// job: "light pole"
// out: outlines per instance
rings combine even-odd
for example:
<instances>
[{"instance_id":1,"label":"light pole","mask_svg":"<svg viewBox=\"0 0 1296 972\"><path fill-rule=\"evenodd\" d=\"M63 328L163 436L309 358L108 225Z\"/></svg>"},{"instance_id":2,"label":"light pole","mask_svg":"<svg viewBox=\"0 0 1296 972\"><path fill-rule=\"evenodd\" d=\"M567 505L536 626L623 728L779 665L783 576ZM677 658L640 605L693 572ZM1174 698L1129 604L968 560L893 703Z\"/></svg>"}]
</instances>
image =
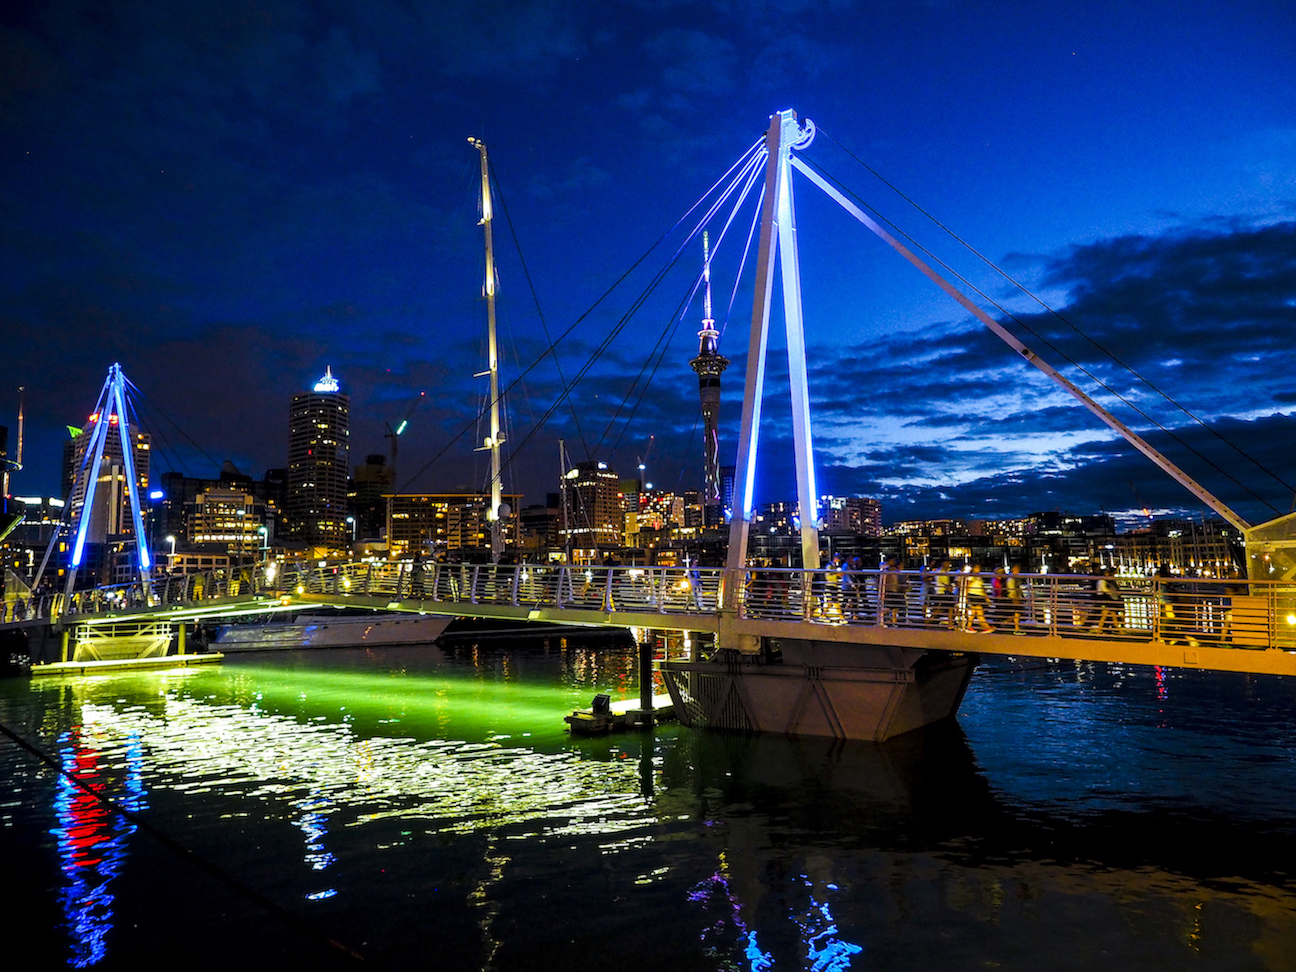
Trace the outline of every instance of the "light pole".
<instances>
[{"instance_id":1,"label":"light pole","mask_svg":"<svg viewBox=\"0 0 1296 972\"><path fill-rule=\"evenodd\" d=\"M170 553L168 563L168 573L175 573L175 567L174 563L176 538L174 535L167 535L164 540L170 544Z\"/></svg>"},{"instance_id":2,"label":"light pole","mask_svg":"<svg viewBox=\"0 0 1296 972\"><path fill-rule=\"evenodd\" d=\"M351 526L352 542L353 548L357 539L356 531L357 529L356 518L353 516L347 516L345 522Z\"/></svg>"}]
</instances>

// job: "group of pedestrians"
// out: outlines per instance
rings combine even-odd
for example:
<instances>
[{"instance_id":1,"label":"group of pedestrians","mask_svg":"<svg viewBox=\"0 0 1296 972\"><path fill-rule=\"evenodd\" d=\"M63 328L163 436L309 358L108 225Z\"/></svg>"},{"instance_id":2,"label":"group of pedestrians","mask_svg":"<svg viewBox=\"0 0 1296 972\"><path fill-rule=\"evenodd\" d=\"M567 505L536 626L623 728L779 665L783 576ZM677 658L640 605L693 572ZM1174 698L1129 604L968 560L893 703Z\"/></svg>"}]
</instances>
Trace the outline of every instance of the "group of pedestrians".
<instances>
[{"instance_id":1,"label":"group of pedestrians","mask_svg":"<svg viewBox=\"0 0 1296 972\"><path fill-rule=\"evenodd\" d=\"M822 620L872 623L883 627L938 624L949 628L985 633L1002 630L1021 634L1025 594L1018 566L1002 567L986 574L977 563L959 569L947 560L935 571L924 566L917 572L901 572L898 557L889 557L877 572L864 571L859 557L848 558L835 554L814 580L812 615Z\"/></svg>"},{"instance_id":2,"label":"group of pedestrians","mask_svg":"<svg viewBox=\"0 0 1296 972\"><path fill-rule=\"evenodd\" d=\"M999 567L991 574L984 573L978 563L962 569L955 569L950 561L944 561L937 571L919 570L919 589L931 592L930 599L922 595L919 616L923 621L939 623L950 629L958 628L978 633L1009 631L1014 634L1021 634L1024 603L1024 590L1018 565Z\"/></svg>"}]
</instances>

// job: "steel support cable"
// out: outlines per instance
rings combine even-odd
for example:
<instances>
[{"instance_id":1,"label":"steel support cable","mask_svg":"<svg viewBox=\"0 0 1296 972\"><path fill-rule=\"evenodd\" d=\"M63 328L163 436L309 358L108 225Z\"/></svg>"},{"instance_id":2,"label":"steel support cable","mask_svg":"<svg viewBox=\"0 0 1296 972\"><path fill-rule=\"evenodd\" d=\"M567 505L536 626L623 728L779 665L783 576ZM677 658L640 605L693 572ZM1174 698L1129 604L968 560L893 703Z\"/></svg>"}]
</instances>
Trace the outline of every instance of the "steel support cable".
<instances>
[{"instance_id":1,"label":"steel support cable","mask_svg":"<svg viewBox=\"0 0 1296 972\"><path fill-rule=\"evenodd\" d=\"M240 881L150 823L139 814L124 807L109 796L65 768L62 762L29 741L6 725L0 722L0 732L25 751L49 767L58 775L91 797L97 802L155 839L182 858L292 927L297 932L340 953L357 962L366 962L365 958L361 953L314 928L308 921Z\"/></svg>"},{"instance_id":2,"label":"steel support cable","mask_svg":"<svg viewBox=\"0 0 1296 972\"><path fill-rule=\"evenodd\" d=\"M740 196L733 206L719 237L715 248L712 252L712 257L719 250L737 213L741 208L754 182L760 176L760 168L766 153L758 153L753 159L748 174L747 181ZM633 410L627 418L622 431L612 449L612 456L617 451L626 431L628 431L630 424L660 365L661 361L660 356L658 362L648 380L645 384ZM703 281L704 273L699 273L693 284L682 309L678 314L678 321L682 323L683 318L687 313ZM737 292L737 288L752 242L752 235L749 231L746 248L743 253L730 302L730 310ZM758 223L760 211L760 200L763 196L764 189L763 183L757 203L755 218ZM678 328L678 323L672 331L668 346L673 340ZM696 239L696 229L689 239Z\"/></svg>"},{"instance_id":3,"label":"steel support cable","mask_svg":"<svg viewBox=\"0 0 1296 972\"><path fill-rule=\"evenodd\" d=\"M152 435L156 437L152 450L162 454L162 458L166 459L174 470L178 465L188 475L188 470L178 452L172 444L158 423L150 426ZM152 417L155 410L151 410L145 407L145 415ZM130 406L135 407L133 400ZM140 418L141 427L144 421Z\"/></svg>"},{"instance_id":4,"label":"steel support cable","mask_svg":"<svg viewBox=\"0 0 1296 972\"><path fill-rule=\"evenodd\" d=\"M660 284L663 279L678 262L687 245L695 239L700 228L692 233L658 272L633 303L631 307L606 335L569 385L561 392L560 396L541 419L540 424L531 430L516 451L520 451L548 420L602 356L611 344ZM611 426L610 422L603 434L595 445L596 449L603 443ZM629 397L629 392L618 407L617 415ZM663 339L659 337L658 344Z\"/></svg>"},{"instance_id":5,"label":"steel support cable","mask_svg":"<svg viewBox=\"0 0 1296 972\"><path fill-rule=\"evenodd\" d=\"M825 179L833 183L840 192L851 197L861 208L867 210L893 230L896 236L902 237L916 250L920 251L966 287L1057 355L1174 441L1255 499L1275 512L1281 513L1275 506L1209 458L1183 440L1179 436L1053 344L1047 337L1032 328L900 228L823 169L821 165L816 164L812 167ZM811 165L805 158L799 158L800 164Z\"/></svg>"},{"instance_id":6,"label":"steel support cable","mask_svg":"<svg viewBox=\"0 0 1296 972\"><path fill-rule=\"evenodd\" d=\"M682 316L673 316L670 324L663 331L636 379L636 384L647 368L649 362L652 362L652 368L643 384L635 403L622 426L622 430L610 452L610 457L615 455L625 434L644 399L653 380L682 323ZM604 434L606 436L617 419L629 396L628 394L610 420ZM653 353L656 353L656 359L653 363ZM686 299L691 304L691 297Z\"/></svg>"},{"instance_id":7,"label":"steel support cable","mask_svg":"<svg viewBox=\"0 0 1296 972\"><path fill-rule=\"evenodd\" d=\"M490 173L492 183L517 253L525 279L528 285L546 341L553 344L534 284L521 249L519 241L508 211L494 168L492 166ZM589 451L574 403L569 403L571 407L571 416L581 444L587 455ZM554 361L560 383L565 385L566 381L559 358L555 354Z\"/></svg>"},{"instance_id":8,"label":"steel support cable","mask_svg":"<svg viewBox=\"0 0 1296 972\"><path fill-rule=\"evenodd\" d=\"M691 453L698 428L702 420L701 410L699 409L695 414L695 420L690 432L690 436L685 451L685 455ZM677 492L682 492L685 465L681 463L679 473L677 477Z\"/></svg>"},{"instance_id":9,"label":"steel support cable","mask_svg":"<svg viewBox=\"0 0 1296 972\"><path fill-rule=\"evenodd\" d=\"M159 441L150 443L150 471L153 466L152 455L158 452L162 453L162 458L166 459L169 454L173 470L178 464L188 475L188 470L179 453L171 444L159 425L150 425L150 434L157 437ZM128 408L134 417L136 431L143 431L144 423L137 406L135 395L126 399ZM152 414L153 410L145 414ZM139 405L145 405L140 401Z\"/></svg>"},{"instance_id":10,"label":"steel support cable","mask_svg":"<svg viewBox=\"0 0 1296 972\"><path fill-rule=\"evenodd\" d=\"M753 158L746 175L746 182L721 230L711 254L712 260L719 251L733 223L751 191L752 187L760 178L764 161L767 153L763 152ZM727 326L729 314L732 310L750 249L755 229L758 225L761 211L760 202L763 198L764 186L762 181L754 213L752 226L749 230L747 244L739 264L724 322ZM703 274L699 274L694 284L689 305L703 283ZM719 335L723 337L724 325Z\"/></svg>"},{"instance_id":11,"label":"steel support cable","mask_svg":"<svg viewBox=\"0 0 1296 972\"><path fill-rule=\"evenodd\" d=\"M222 465L209 454L191 437L155 402L136 385L127 378L126 383L136 394L140 401L148 405L152 408L179 433L182 438L192 446L210 462L218 470Z\"/></svg>"},{"instance_id":12,"label":"steel support cable","mask_svg":"<svg viewBox=\"0 0 1296 972\"><path fill-rule=\"evenodd\" d=\"M705 278L705 269L696 276L689 291L677 306L672 318L673 324L663 331L656 344L600 437L599 445L605 440L629 398L633 394L659 347L661 351L640 391L639 396L612 448L611 455L615 454L665 355ZM759 175L759 166L764 154L757 152L698 222L678 251L676 259L666 268L666 273L675 266L688 246L719 211L721 207L733 194L741 182L745 184L717 238L712 256L719 251L737 212L743 204L750 189L755 174ZM662 346L663 337L667 342Z\"/></svg>"},{"instance_id":13,"label":"steel support cable","mask_svg":"<svg viewBox=\"0 0 1296 972\"><path fill-rule=\"evenodd\" d=\"M560 397L541 419L540 424L532 430L514 452L520 451L548 420L564 398L568 397L606 350L661 283L664 278L677 264L689 245L695 240L708 220L717 210L720 203L732 193L734 187L741 179L736 177L717 202L712 204L707 216L703 217L635 300L630 308L607 334L577 375L562 392ZM628 400L638 382L637 377L601 437L595 444L596 451L604 442L613 423ZM675 224L672 231L699 207L715 190L720 183L716 183ZM732 173L739 166L736 162L725 175ZM752 155L751 149L744 156Z\"/></svg>"},{"instance_id":14,"label":"steel support cable","mask_svg":"<svg viewBox=\"0 0 1296 972\"><path fill-rule=\"evenodd\" d=\"M829 133L823 133L862 167L912 207L980 260L1041 307L1050 315L1064 324L1096 349L1233 450L1289 491L1296 491L1295 487L1173 398L1158 386L1080 328L953 231L861 159Z\"/></svg>"},{"instance_id":15,"label":"steel support cable","mask_svg":"<svg viewBox=\"0 0 1296 972\"><path fill-rule=\"evenodd\" d=\"M558 344L568 336L628 277L632 274L676 227L678 222L662 235L576 319L539 355L525 368L500 392L499 397L503 398L550 355L555 355ZM402 491L421 476L480 421L480 413L471 419L422 467L402 484L398 492ZM566 386L556 401L561 405L570 388ZM542 424L553 414L551 408L542 419Z\"/></svg>"},{"instance_id":16,"label":"steel support cable","mask_svg":"<svg viewBox=\"0 0 1296 972\"><path fill-rule=\"evenodd\" d=\"M507 394L548 356L556 353L557 346L594 312L652 253L666 239L672 234L735 169L740 167L749 155L760 148L763 143L763 139L753 144L709 190L705 193L628 268L583 312L538 356L511 382L499 394L500 399ZM477 421L476 416L468 422L430 459L414 474L405 481L397 491L401 492L421 476L467 433L475 427ZM579 377L559 395L558 404L565 398L580 380ZM551 408L541 420L542 424L547 421L553 410ZM534 434L534 430L523 441L524 445Z\"/></svg>"},{"instance_id":17,"label":"steel support cable","mask_svg":"<svg viewBox=\"0 0 1296 972\"><path fill-rule=\"evenodd\" d=\"M760 224L766 185L762 182L757 198L752 220L742 258L735 279L721 332L722 338L727 327L735 302L747 261L756 239L756 234Z\"/></svg>"},{"instance_id":18,"label":"steel support cable","mask_svg":"<svg viewBox=\"0 0 1296 972\"><path fill-rule=\"evenodd\" d=\"M544 425L564 400L568 398L580 382L600 359L615 338L619 336L631 319L660 283L661 279L678 261L678 252L662 271L658 273L648 287L636 300L631 308L605 336L570 384L561 393L559 397L541 419L540 424L533 428L514 452L513 456L524 447ZM603 434L595 444L596 451L602 444L611 426L610 422ZM628 394L618 407L618 413L628 398Z\"/></svg>"}]
</instances>

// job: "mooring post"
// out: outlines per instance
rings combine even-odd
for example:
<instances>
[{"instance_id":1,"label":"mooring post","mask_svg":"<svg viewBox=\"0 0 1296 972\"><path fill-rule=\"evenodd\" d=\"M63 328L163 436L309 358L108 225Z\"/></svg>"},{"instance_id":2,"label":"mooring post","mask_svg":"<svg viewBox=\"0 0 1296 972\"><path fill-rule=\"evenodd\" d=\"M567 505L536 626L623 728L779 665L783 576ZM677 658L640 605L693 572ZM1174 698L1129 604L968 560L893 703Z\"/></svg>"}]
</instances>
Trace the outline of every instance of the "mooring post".
<instances>
[{"instance_id":1,"label":"mooring post","mask_svg":"<svg viewBox=\"0 0 1296 972\"><path fill-rule=\"evenodd\" d=\"M70 628L66 627L63 630L61 640L61 661L65 663L69 661L69 650Z\"/></svg>"},{"instance_id":2,"label":"mooring post","mask_svg":"<svg viewBox=\"0 0 1296 972\"><path fill-rule=\"evenodd\" d=\"M644 640L638 644L639 664L640 706L634 720L635 727L649 729L654 725L653 702L653 648L651 640Z\"/></svg>"},{"instance_id":3,"label":"mooring post","mask_svg":"<svg viewBox=\"0 0 1296 972\"><path fill-rule=\"evenodd\" d=\"M182 656L186 655L186 625L183 621L179 623L177 641L177 655Z\"/></svg>"}]
</instances>

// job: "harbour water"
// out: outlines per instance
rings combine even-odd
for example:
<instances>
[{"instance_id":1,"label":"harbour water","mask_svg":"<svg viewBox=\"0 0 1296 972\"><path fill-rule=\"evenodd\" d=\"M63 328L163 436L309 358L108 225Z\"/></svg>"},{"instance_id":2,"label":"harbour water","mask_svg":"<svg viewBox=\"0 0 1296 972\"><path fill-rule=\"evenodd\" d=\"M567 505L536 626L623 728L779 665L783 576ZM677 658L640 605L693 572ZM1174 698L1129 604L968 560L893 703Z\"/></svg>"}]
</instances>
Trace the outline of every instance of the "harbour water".
<instances>
[{"instance_id":1,"label":"harbour water","mask_svg":"<svg viewBox=\"0 0 1296 972\"><path fill-rule=\"evenodd\" d=\"M649 734L573 739L560 718L602 690L618 698L637 695L633 647L513 642L453 650L430 646L244 656L207 669L0 683L0 723L43 755L0 737L0 852L8 902L2 917L8 968L332 969L337 968L541 970L619 965L638 970L1069 970L1296 969L1296 685L1279 679L1086 664L991 660L977 672L957 722L878 746L695 732L668 724Z\"/></svg>"}]
</instances>

